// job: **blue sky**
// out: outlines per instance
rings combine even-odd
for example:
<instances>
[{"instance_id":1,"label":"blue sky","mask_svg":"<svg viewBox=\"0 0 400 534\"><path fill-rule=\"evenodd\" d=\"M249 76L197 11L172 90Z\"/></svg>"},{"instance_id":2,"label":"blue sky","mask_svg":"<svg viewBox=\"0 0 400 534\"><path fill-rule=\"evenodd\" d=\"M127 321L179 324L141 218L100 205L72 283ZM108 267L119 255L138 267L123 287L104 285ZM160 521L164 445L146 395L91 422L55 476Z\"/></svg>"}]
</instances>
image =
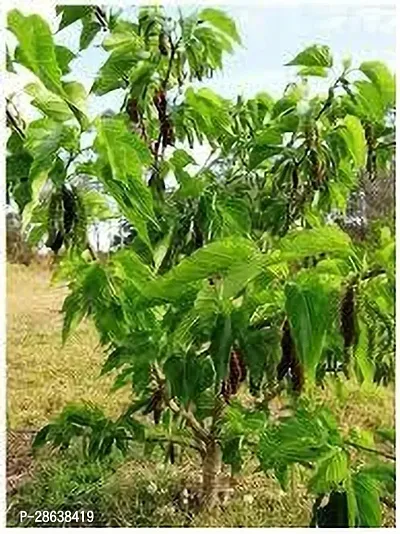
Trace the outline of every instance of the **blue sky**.
<instances>
[{"instance_id":1,"label":"blue sky","mask_svg":"<svg viewBox=\"0 0 400 534\"><path fill-rule=\"evenodd\" d=\"M234 98L239 92L249 97L260 91L267 91L276 97L294 77L294 69L282 66L302 49L315 42L330 45L339 68L342 57L351 55L355 66L364 60L379 59L385 61L394 71L395 67L395 6L325 5L302 4L292 5L285 4L281 6L262 5L258 6L233 5L216 6L229 12L237 23L244 45L237 48L235 54L226 57L224 71L217 74L207 85L224 96ZM107 56L100 49L91 47L75 64L75 71L89 86L98 68ZM58 40L73 47L77 46L79 26L75 25L59 33ZM119 100L118 95L114 93L92 103L93 111L113 106L114 101ZM185 6L184 11L190 11L201 5ZM320 82L316 87L324 87L324 82Z\"/></svg>"},{"instance_id":2,"label":"blue sky","mask_svg":"<svg viewBox=\"0 0 400 534\"><path fill-rule=\"evenodd\" d=\"M336 64L340 67L340 61L345 56L351 55L355 66L364 60L379 59L385 61L394 71L395 67L395 5L334 4L330 5L301 3L288 4L284 2L280 5L214 5L227 11L236 21L243 43L232 56L226 56L224 71L216 74L214 79L206 82L212 89L226 97L235 97L239 92L249 97L260 91L266 91L277 97L289 82L294 80L294 69L282 66L302 49L315 42L329 45L333 52ZM98 40L73 63L72 77L81 81L89 89L100 66L108 55L98 46L102 40L100 34ZM38 12L47 19L54 30L58 27L53 4L44 0L39 4L21 4L20 9L26 12ZM91 97L90 112L97 114L105 109L117 107L121 101L121 93L114 92L102 97ZM77 51L81 23L76 23L57 34L56 41ZM184 11L189 12L197 8L201 9L201 3L183 6ZM316 89L321 91L326 85L326 81L313 82ZM16 87L19 92L23 87L13 79L10 85ZM124 11L127 16L133 12L132 8ZM167 10L176 11L176 7L168 6Z\"/></svg>"}]
</instances>

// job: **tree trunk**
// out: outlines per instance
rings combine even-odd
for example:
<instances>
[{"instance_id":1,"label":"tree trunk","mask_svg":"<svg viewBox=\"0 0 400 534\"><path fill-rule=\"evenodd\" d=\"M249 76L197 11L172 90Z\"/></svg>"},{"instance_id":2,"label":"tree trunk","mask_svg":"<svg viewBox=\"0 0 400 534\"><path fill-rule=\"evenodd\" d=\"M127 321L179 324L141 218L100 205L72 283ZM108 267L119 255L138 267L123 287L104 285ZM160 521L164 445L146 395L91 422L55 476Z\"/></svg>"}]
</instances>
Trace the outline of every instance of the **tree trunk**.
<instances>
[{"instance_id":1,"label":"tree trunk","mask_svg":"<svg viewBox=\"0 0 400 534\"><path fill-rule=\"evenodd\" d=\"M214 507L218 500L219 484L219 477L221 470L221 465L222 453L219 444L214 440L210 440L206 448L206 453L203 460L203 505L210 508Z\"/></svg>"}]
</instances>

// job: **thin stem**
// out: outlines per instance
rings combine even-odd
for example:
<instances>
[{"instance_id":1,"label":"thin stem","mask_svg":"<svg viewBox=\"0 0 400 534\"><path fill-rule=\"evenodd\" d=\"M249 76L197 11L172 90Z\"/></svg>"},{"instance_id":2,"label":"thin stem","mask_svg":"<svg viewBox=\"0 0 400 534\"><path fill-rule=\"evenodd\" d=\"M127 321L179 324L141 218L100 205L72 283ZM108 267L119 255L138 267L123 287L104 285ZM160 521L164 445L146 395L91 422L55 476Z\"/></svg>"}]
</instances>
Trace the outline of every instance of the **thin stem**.
<instances>
[{"instance_id":1,"label":"thin stem","mask_svg":"<svg viewBox=\"0 0 400 534\"><path fill-rule=\"evenodd\" d=\"M202 454L204 452L202 448L200 446L190 442L188 442L174 438L165 437L159 436L156 437L152 437L146 438L146 441L158 443L171 443L175 445L186 447L189 447L193 449Z\"/></svg>"},{"instance_id":2,"label":"thin stem","mask_svg":"<svg viewBox=\"0 0 400 534\"><path fill-rule=\"evenodd\" d=\"M394 455L381 451L361 445L358 444L350 441L345 441L345 445L346 444L354 448L379 455L380 455L388 459L395 461L397 459Z\"/></svg>"},{"instance_id":3,"label":"thin stem","mask_svg":"<svg viewBox=\"0 0 400 534\"><path fill-rule=\"evenodd\" d=\"M208 434L201 425L192 413L179 406L174 400L169 398L166 394L164 389L164 385L165 381L162 376L156 365L153 365L152 370L157 382L159 387L163 388L164 392L164 400L169 408L176 414L181 415L192 429L196 437L197 437L203 442L208 442Z\"/></svg>"},{"instance_id":4,"label":"thin stem","mask_svg":"<svg viewBox=\"0 0 400 534\"><path fill-rule=\"evenodd\" d=\"M12 114L7 108L6 111L6 117L8 122L13 130L19 135L22 140L25 140L25 134L21 128L19 126L15 118Z\"/></svg>"}]
</instances>

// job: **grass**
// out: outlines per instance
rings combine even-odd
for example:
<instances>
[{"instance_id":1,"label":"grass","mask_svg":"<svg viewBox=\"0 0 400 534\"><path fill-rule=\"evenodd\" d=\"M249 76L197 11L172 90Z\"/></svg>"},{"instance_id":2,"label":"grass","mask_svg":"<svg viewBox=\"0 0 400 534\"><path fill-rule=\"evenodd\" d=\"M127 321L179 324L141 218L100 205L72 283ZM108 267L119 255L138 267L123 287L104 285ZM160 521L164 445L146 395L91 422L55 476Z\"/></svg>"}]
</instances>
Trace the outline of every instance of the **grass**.
<instances>
[{"instance_id":1,"label":"grass","mask_svg":"<svg viewBox=\"0 0 400 534\"><path fill-rule=\"evenodd\" d=\"M62 322L61 307L67 289L50 286L50 271L38 265L27 266L10 264L7 267L7 380L8 394L7 419L9 428L38 428L59 412L67 402L82 401L90 401L99 405L110 415L118 412L127 399L127 391L119 391L110 396L109 391L112 381L111 377L99 377L101 366L104 359L94 327L87 322L82 323L63 348L61 342L61 332Z\"/></svg>"},{"instance_id":2,"label":"grass","mask_svg":"<svg viewBox=\"0 0 400 534\"><path fill-rule=\"evenodd\" d=\"M90 323L84 321L64 347L61 346L62 304L67 289L50 287L50 271L42 266L7 265L7 322L8 428L16 431L9 447L7 461L16 479L25 473L30 473L8 499L8 525L20 525L18 514L20 510L33 511L38 509L59 510L93 510L97 526L144 526L251 527L308 526L310 518L312 501L301 479L302 471L297 471L287 493L282 492L274 479L254 471L249 465L237 479L233 496L211 514L198 513L192 505L182 501L183 488L195 488L199 480L199 463L189 455L176 465L164 465L161 451L152 459L144 459L141 449L133 449L125 462L117 454L106 463L87 462L76 448L55 455L46 450L36 458L30 457L30 434L22 433L23 439L19 438L18 429L38 428L58 413L67 402L89 401L99 405L110 415L117 414L128 401L129 391L123 389L110 395L111 377L98 377L104 358L98 344L96 332ZM315 393L317 400L328 401L342 427L349 430L358 427L367 429L394 426L394 389L334 382ZM394 526L394 510L384 509L384 526ZM281 406L277 402L271 409L278 411Z\"/></svg>"}]
</instances>

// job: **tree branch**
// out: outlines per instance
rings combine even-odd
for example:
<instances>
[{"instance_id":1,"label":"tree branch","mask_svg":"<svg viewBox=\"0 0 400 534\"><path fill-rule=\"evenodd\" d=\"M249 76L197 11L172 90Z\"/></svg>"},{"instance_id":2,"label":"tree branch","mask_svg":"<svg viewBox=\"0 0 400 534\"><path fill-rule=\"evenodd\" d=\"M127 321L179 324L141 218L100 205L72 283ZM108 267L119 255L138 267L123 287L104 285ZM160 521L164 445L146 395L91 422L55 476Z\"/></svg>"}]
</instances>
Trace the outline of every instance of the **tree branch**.
<instances>
[{"instance_id":1,"label":"tree branch","mask_svg":"<svg viewBox=\"0 0 400 534\"><path fill-rule=\"evenodd\" d=\"M345 445L346 444L352 447L363 451L380 455L390 460L394 461L397 459L394 455L381 451L361 445L358 444L350 441L345 441Z\"/></svg>"},{"instance_id":2,"label":"tree branch","mask_svg":"<svg viewBox=\"0 0 400 534\"><path fill-rule=\"evenodd\" d=\"M182 416L186 421L193 431L196 437L200 439L201 441L206 442L208 441L208 434L195 417L194 414L186 410L182 407L178 406L174 399L170 399L166 394L164 386L165 385L165 381L156 365L152 365L152 370L158 385L164 392L164 400L167 405L171 410L173 412Z\"/></svg>"}]
</instances>

